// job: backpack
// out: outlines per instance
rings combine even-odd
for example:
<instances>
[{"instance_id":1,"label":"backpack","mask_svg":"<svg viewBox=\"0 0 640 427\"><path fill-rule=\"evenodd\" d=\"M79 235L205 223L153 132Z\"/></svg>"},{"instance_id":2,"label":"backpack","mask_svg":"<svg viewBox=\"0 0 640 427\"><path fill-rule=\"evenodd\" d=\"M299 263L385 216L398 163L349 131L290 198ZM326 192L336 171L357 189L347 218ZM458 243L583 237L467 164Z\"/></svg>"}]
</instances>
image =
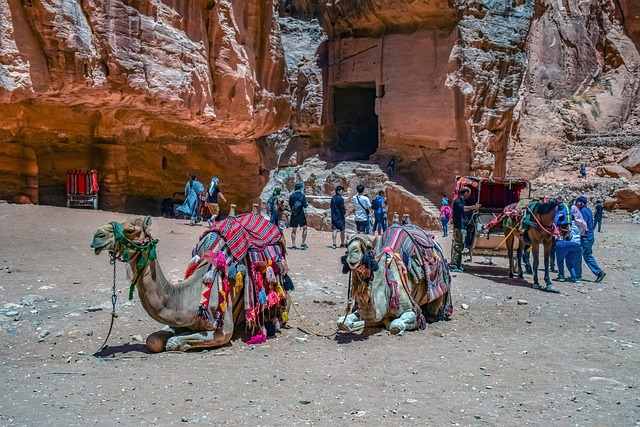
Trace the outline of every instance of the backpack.
<instances>
[{"instance_id":1,"label":"backpack","mask_svg":"<svg viewBox=\"0 0 640 427\"><path fill-rule=\"evenodd\" d=\"M302 212L303 204L301 195L300 197L299 195L291 208L291 216L298 216L303 213Z\"/></svg>"},{"instance_id":2,"label":"backpack","mask_svg":"<svg viewBox=\"0 0 640 427\"><path fill-rule=\"evenodd\" d=\"M381 206L380 198L379 197L381 196L378 196L371 201L372 209L375 211L373 212L378 212Z\"/></svg>"}]
</instances>

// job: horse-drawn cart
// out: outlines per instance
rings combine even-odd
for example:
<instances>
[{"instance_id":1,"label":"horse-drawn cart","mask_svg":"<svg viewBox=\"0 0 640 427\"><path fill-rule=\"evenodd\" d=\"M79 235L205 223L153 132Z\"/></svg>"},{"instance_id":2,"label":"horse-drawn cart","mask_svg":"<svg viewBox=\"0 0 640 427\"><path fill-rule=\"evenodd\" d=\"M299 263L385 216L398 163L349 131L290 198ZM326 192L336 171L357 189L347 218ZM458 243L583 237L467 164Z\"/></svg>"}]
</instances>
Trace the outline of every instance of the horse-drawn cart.
<instances>
[{"instance_id":1,"label":"horse-drawn cart","mask_svg":"<svg viewBox=\"0 0 640 427\"><path fill-rule=\"evenodd\" d=\"M506 235L501 222L495 223L497 218L502 214L505 207L509 205L520 201L522 191L528 189L530 194L530 185L528 181L522 179L498 178L456 177L456 193L464 186L471 188L471 197L465 201L466 205L480 204L480 208L469 213L470 217L465 244L465 249L472 260L474 255L492 257L507 257ZM514 239L514 249L518 248L519 239Z\"/></svg>"}]
</instances>

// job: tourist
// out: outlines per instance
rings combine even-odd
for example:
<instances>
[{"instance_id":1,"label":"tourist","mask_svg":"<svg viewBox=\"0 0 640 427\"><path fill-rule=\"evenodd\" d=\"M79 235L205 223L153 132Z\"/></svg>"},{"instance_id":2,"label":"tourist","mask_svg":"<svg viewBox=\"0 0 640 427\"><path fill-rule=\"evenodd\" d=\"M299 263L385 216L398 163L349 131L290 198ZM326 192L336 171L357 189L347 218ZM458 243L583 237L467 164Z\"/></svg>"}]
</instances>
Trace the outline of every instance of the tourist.
<instances>
[{"instance_id":1,"label":"tourist","mask_svg":"<svg viewBox=\"0 0 640 427\"><path fill-rule=\"evenodd\" d=\"M270 222L275 225L279 225L279 207L278 209L279 201L279 197L281 193L281 187L275 187L272 193L267 202L267 209L270 216Z\"/></svg>"},{"instance_id":2,"label":"tourist","mask_svg":"<svg viewBox=\"0 0 640 427\"><path fill-rule=\"evenodd\" d=\"M451 208L448 204L448 200L444 196L442 200L442 205L440 209L440 213L443 232L443 237L448 237L448 224L451 219Z\"/></svg>"},{"instance_id":3,"label":"tourist","mask_svg":"<svg viewBox=\"0 0 640 427\"><path fill-rule=\"evenodd\" d=\"M581 241L582 257L589 268L596 277L595 282L598 283L602 281L606 275L606 274L598 265L593 255L592 248L595 239L594 232L593 212L587 206L588 202L586 196L581 196L576 199L576 207L579 209L583 219L586 224L586 232L581 237ZM580 261L576 267L576 274L579 279L582 275L582 264Z\"/></svg>"},{"instance_id":4,"label":"tourist","mask_svg":"<svg viewBox=\"0 0 640 427\"><path fill-rule=\"evenodd\" d=\"M387 224L385 219L386 201L384 195L384 191L380 190L375 198L371 200L372 208L374 215L373 235L377 234L381 235L385 232L387 228Z\"/></svg>"},{"instance_id":5,"label":"tourist","mask_svg":"<svg viewBox=\"0 0 640 427\"><path fill-rule=\"evenodd\" d=\"M559 228L561 236L556 239L556 251L558 271L558 275L554 280L563 282L567 280L564 273L564 266L565 262L568 271L570 275L569 281L576 283L580 281L577 276L576 269L576 261L580 264L581 242L580 230L578 226L579 223L575 221L570 223L564 220ZM565 215L561 213L561 218Z\"/></svg>"},{"instance_id":6,"label":"tourist","mask_svg":"<svg viewBox=\"0 0 640 427\"><path fill-rule=\"evenodd\" d=\"M185 200L183 204L177 208L177 210L187 215L190 219L189 226L195 226L197 222L198 211L199 207L199 195L204 192L205 188L197 179L197 175L192 172L190 179L185 186L184 194L185 196Z\"/></svg>"},{"instance_id":7,"label":"tourist","mask_svg":"<svg viewBox=\"0 0 640 427\"><path fill-rule=\"evenodd\" d=\"M602 224L604 207L601 200L597 200L595 205L594 224L594 229L597 225L597 231L601 233L601 226Z\"/></svg>"},{"instance_id":8,"label":"tourist","mask_svg":"<svg viewBox=\"0 0 640 427\"><path fill-rule=\"evenodd\" d=\"M388 176L391 177L393 177L395 173L396 162L395 157L392 157L389 161L387 165Z\"/></svg>"},{"instance_id":9,"label":"tourist","mask_svg":"<svg viewBox=\"0 0 640 427\"><path fill-rule=\"evenodd\" d=\"M292 245L289 249L298 249L296 246L296 236L298 227L302 227L302 241L300 249L305 251L308 247L306 243L307 233L307 224L305 210L308 206L307 200L303 192L303 182L297 182L294 187L294 191L289 198L289 205L291 212L289 223L292 229L291 234Z\"/></svg>"},{"instance_id":10,"label":"tourist","mask_svg":"<svg viewBox=\"0 0 640 427\"><path fill-rule=\"evenodd\" d=\"M357 194L353 198L355 218L356 226L358 234L362 233L366 234L369 228L371 223L370 219L370 215L371 203L368 197L363 194L365 188L363 184L358 184L356 188Z\"/></svg>"},{"instance_id":11,"label":"tourist","mask_svg":"<svg viewBox=\"0 0 640 427\"><path fill-rule=\"evenodd\" d=\"M586 179L587 174L586 165L584 164L582 164L580 168L580 174L582 179Z\"/></svg>"},{"instance_id":12,"label":"tourist","mask_svg":"<svg viewBox=\"0 0 640 427\"><path fill-rule=\"evenodd\" d=\"M209 220L209 225L213 225L213 223L219 214L220 210L218 202L218 198L219 198L226 203L227 201L225 197L222 193L219 186L219 181L217 177L213 177L210 184L208 191L207 198L207 206L211 214L211 218Z\"/></svg>"},{"instance_id":13,"label":"tourist","mask_svg":"<svg viewBox=\"0 0 640 427\"><path fill-rule=\"evenodd\" d=\"M345 228L346 222L345 218L346 214L346 210L343 196L344 188L342 185L338 185L335 189L335 195L332 197L330 205L332 234L332 248L336 250L336 240L338 232L340 232L340 239L341 241L340 248L345 248Z\"/></svg>"},{"instance_id":14,"label":"tourist","mask_svg":"<svg viewBox=\"0 0 640 427\"><path fill-rule=\"evenodd\" d=\"M461 265L462 259L462 253L464 249L464 244L466 236L467 220L466 215L466 211L480 208L479 204L467 206L465 205L465 201L471 196L471 192L470 188L465 186L460 189L458 196L454 202L452 211L453 221L453 238L451 262L450 266L452 272L463 272L463 269Z\"/></svg>"}]
</instances>

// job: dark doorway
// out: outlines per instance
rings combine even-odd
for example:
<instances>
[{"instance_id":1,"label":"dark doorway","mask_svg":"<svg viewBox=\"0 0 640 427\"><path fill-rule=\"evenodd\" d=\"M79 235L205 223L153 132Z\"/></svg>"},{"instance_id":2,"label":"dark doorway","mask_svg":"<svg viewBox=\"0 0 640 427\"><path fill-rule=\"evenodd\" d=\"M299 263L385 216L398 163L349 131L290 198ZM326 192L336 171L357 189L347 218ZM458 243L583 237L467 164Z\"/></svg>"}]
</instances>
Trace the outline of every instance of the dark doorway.
<instances>
[{"instance_id":1,"label":"dark doorway","mask_svg":"<svg viewBox=\"0 0 640 427\"><path fill-rule=\"evenodd\" d=\"M378 148L378 117L375 113L375 105L376 93L374 83L334 87L334 122L336 138L333 148L334 153L343 160L367 160Z\"/></svg>"}]
</instances>

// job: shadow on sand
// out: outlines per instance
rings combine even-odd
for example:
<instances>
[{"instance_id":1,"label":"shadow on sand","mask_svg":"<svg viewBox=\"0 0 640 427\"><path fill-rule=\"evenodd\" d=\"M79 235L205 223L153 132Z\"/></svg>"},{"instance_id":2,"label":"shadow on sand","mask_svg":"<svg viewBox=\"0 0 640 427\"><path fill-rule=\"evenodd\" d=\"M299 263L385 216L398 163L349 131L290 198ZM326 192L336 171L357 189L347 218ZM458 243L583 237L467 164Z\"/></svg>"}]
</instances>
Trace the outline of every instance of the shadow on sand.
<instances>
[{"instance_id":1,"label":"shadow on sand","mask_svg":"<svg viewBox=\"0 0 640 427\"><path fill-rule=\"evenodd\" d=\"M484 279L490 280L494 282L511 286L526 287L532 287L532 281L528 283L527 279L509 278L508 275L508 268L504 267L481 265L482 264L470 265L468 264L464 266L464 272Z\"/></svg>"}]
</instances>

